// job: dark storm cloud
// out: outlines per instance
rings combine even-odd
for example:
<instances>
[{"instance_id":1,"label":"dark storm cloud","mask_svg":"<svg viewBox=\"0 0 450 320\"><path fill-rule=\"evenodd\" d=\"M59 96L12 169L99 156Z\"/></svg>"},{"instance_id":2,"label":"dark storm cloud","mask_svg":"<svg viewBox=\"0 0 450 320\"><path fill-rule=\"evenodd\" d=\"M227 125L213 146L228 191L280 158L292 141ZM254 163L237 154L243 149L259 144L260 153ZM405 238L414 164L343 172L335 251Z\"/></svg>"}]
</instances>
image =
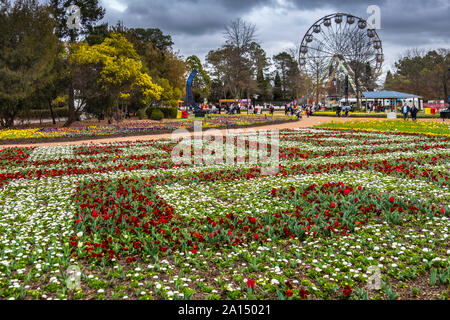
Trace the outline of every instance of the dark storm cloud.
<instances>
[{"instance_id":1,"label":"dark storm cloud","mask_svg":"<svg viewBox=\"0 0 450 320\"><path fill-rule=\"evenodd\" d=\"M153 0L149 1L141 0L120 1L128 6L124 12L120 13L116 11L107 12L106 20L111 21L123 20L126 25L135 26L156 26L168 32L180 34L198 35L222 30L230 21L249 11L253 8L272 3L272 0L223 0L219 1L213 0L186 0L182 1L160 0ZM107 0L103 2L107 5Z\"/></svg>"},{"instance_id":2,"label":"dark storm cloud","mask_svg":"<svg viewBox=\"0 0 450 320\"><path fill-rule=\"evenodd\" d=\"M112 24L120 20L128 27L159 28L173 37L175 41L175 47L180 49L185 56L195 54L202 58L211 50L218 48L223 42L223 30L230 21L243 16L247 21L257 25L258 37L269 56L286 49L285 44L295 46L299 39L299 35L303 36L313 22L325 15L337 12L349 13L368 19L367 6L378 5L381 10L381 28L378 32L381 36L388 60L397 59L393 55L402 50L413 47L447 47L450 42L450 26L448 14L450 10L450 0L355 0L324 1L312 0L103 0L103 5L107 10L105 20ZM114 10L113 1L124 6L125 10Z\"/></svg>"},{"instance_id":3,"label":"dark storm cloud","mask_svg":"<svg viewBox=\"0 0 450 320\"><path fill-rule=\"evenodd\" d=\"M352 0L337 0L339 1L333 0L324 1L304 0L289 0L293 4L299 9L305 10L305 9L309 10L313 9L330 7L340 9L344 9L339 11L345 13L350 12L355 9L366 8L370 5L378 5L380 6L387 2L387 0L374 0L370 1Z\"/></svg>"},{"instance_id":4,"label":"dark storm cloud","mask_svg":"<svg viewBox=\"0 0 450 320\"><path fill-rule=\"evenodd\" d=\"M382 11L382 33L386 41L391 41L396 44L408 46L418 46L430 44L431 45L436 42L445 42L450 43L450 24L449 20L450 2L447 0L438 1L434 0L423 1L413 0L408 1L400 0L388 4Z\"/></svg>"}]
</instances>

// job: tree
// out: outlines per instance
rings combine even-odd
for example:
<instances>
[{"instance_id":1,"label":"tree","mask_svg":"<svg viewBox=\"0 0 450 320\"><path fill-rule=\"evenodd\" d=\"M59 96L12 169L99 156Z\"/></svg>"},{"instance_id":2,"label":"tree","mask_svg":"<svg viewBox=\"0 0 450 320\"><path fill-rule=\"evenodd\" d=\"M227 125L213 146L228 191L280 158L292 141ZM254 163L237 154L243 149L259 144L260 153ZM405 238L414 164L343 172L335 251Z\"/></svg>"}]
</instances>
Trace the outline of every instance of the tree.
<instances>
[{"instance_id":1,"label":"tree","mask_svg":"<svg viewBox=\"0 0 450 320\"><path fill-rule=\"evenodd\" d=\"M85 41L90 45L101 44L104 40L110 36L111 32L108 27L107 23L96 26L88 26L88 32L86 36Z\"/></svg>"},{"instance_id":2,"label":"tree","mask_svg":"<svg viewBox=\"0 0 450 320\"><path fill-rule=\"evenodd\" d=\"M325 91L324 85L326 76L329 72L329 66L327 62L319 57L310 57L310 65L311 75L313 87L313 91L315 95L315 101L318 105L320 97Z\"/></svg>"},{"instance_id":3,"label":"tree","mask_svg":"<svg viewBox=\"0 0 450 320\"><path fill-rule=\"evenodd\" d=\"M153 101L159 100L163 92L163 88L153 82L151 77L147 74L143 72L143 67L139 56L134 49L132 44L119 34L112 33L102 44L98 45L90 46L86 43L80 43L75 45L70 60L74 67L79 66L84 71L83 74L90 73L96 75L96 83L93 90L85 87L80 88L81 92L85 88L85 96L89 99L108 96L111 103L105 107L104 113L108 116L111 123L113 116L117 120L121 120L131 97L138 94L143 104ZM92 79L95 77L88 77Z\"/></svg>"},{"instance_id":4,"label":"tree","mask_svg":"<svg viewBox=\"0 0 450 320\"><path fill-rule=\"evenodd\" d=\"M160 52L164 53L171 50L174 43L170 35L164 35L160 29L156 28L150 28L146 29L140 28L130 29L130 33L142 44L148 43L152 43L154 47L158 49Z\"/></svg>"},{"instance_id":5,"label":"tree","mask_svg":"<svg viewBox=\"0 0 450 320\"><path fill-rule=\"evenodd\" d=\"M230 65L233 71L230 88L236 98L241 98L252 80L252 76L254 73L251 62L252 52L256 47L255 44L256 39L255 35L256 31L256 26L252 24L248 24L239 18L230 23L226 28L224 33L226 42L226 46L230 47L228 51L230 55L229 59Z\"/></svg>"},{"instance_id":6,"label":"tree","mask_svg":"<svg viewBox=\"0 0 450 320\"><path fill-rule=\"evenodd\" d=\"M45 81L40 88L31 95L29 100L33 109L49 110L53 123L56 124L56 114L54 109L63 107L67 105L65 93L69 79L66 72L65 73L66 67L63 58L64 47L62 43L58 43L58 47L57 55L52 66L47 75Z\"/></svg>"},{"instance_id":7,"label":"tree","mask_svg":"<svg viewBox=\"0 0 450 320\"><path fill-rule=\"evenodd\" d=\"M131 42L140 56L147 73L155 79L164 79L168 80L171 87L170 90L183 93L185 87L186 77L186 65L184 60L178 52L174 52L172 48L173 42L170 35L165 35L161 30L156 28L144 29L128 29L120 25L112 29L122 34Z\"/></svg>"},{"instance_id":8,"label":"tree","mask_svg":"<svg viewBox=\"0 0 450 320\"><path fill-rule=\"evenodd\" d=\"M69 39L72 43L77 41L80 36L87 35L92 31L97 22L104 18L105 11L99 4L99 0L49 0L49 5L52 9L52 13L56 23L56 34L61 40L65 40ZM79 30L75 29L70 29L67 24L69 17L68 8L72 5L77 5L80 9L80 24L81 28Z\"/></svg>"},{"instance_id":9,"label":"tree","mask_svg":"<svg viewBox=\"0 0 450 320\"><path fill-rule=\"evenodd\" d=\"M0 125L4 127L14 126L14 121L18 114L30 106L29 102L33 95L48 84L51 80L51 75L58 52L58 39L53 33L54 23L50 17L48 8L41 5L36 0L16 0L12 6L11 1L3 0L0 4L0 22L2 29L0 36Z\"/></svg>"},{"instance_id":10,"label":"tree","mask_svg":"<svg viewBox=\"0 0 450 320\"><path fill-rule=\"evenodd\" d=\"M273 99L276 101L281 101L284 99L283 94L282 84L282 80L278 71L277 71L275 75L274 81L273 92Z\"/></svg>"},{"instance_id":11,"label":"tree","mask_svg":"<svg viewBox=\"0 0 450 320\"><path fill-rule=\"evenodd\" d=\"M87 35L92 31L97 22L104 18L105 11L99 4L99 0L49 0L49 5L51 8L53 17L56 22L55 34L62 40L68 40L72 44L76 42L80 36ZM69 107L69 113L68 120L64 126L70 126L76 120L75 97L73 83L71 80L68 85ZM80 9L80 30L69 28L67 23L69 18L68 8L72 5L77 5Z\"/></svg>"},{"instance_id":12,"label":"tree","mask_svg":"<svg viewBox=\"0 0 450 320\"><path fill-rule=\"evenodd\" d=\"M416 50L408 50L395 64L395 70L387 76L384 87L388 90L404 91L422 96L426 100L446 100L448 96L448 88L450 84L450 76L448 70L450 63L450 50L446 49L431 50L427 52L422 50L414 49Z\"/></svg>"},{"instance_id":13,"label":"tree","mask_svg":"<svg viewBox=\"0 0 450 320\"><path fill-rule=\"evenodd\" d=\"M350 75L353 79L356 91L357 104L360 109L361 104L360 100L362 88L369 90L374 87L374 85L379 75L374 73L370 69L370 62L376 54L376 50L373 46L367 43L366 34L361 32L362 33L354 33L352 37L350 37L347 44L349 47L349 54L345 59L350 67L352 74Z\"/></svg>"},{"instance_id":14,"label":"tree","mask_svg":"<svg viewBox=\"0 0 450 320\"><path fill-rule=\"evenodd\" d=\"M231 22L226 28L224 33L225 39L225 43L221 48L209 52L206 59L212 76L215 81L215 84L222 83L222 96L227 96L230 91L232 98L250 98L255 93L261 93L262 81L259 87L257 81L258 73L262 73L264 78L268 63L265 53L261 46L257 43L255 35L256 29L254 25L245 23L240 19Z\"/></svg>"},{"instance_id":15,"label":"tree","mask_svg":"<svg viewBox=\"0 0 450 320\"><path fill-rule=\"evenodd\" d=\"M257 86L258 90L257 91L260 97L258 100L261 101L267 101L272 99L272 96L270 92L270 78L264 74L264 70L259 68L257 74L257 80L256 78Z\"/></svg>"},{"instance_id":16,"label":"tree","mask_svg":"<svg viewBox=\"0 0 450 320\"><path fill-rule=\"evenodd\" d=\"M177 107L178 106L178 102L182 97L182 91L178 88L174 88L172 87L167 79L162 78L157 81L158 84L162 87L163 91L161 96L160 99L163 104L167 106Z\"/></svg>"},{"instance_id":17,"label":"tree","mask_svg":"<svg viewBox=\"0 0 450 320\"><path fill-rule=\"evenodd\" d=\"M281 52L281 53L273 57L275 67L279 74L281 83L282 100L293 100L299 98L300 90L300 71L297 63L294 58L290 53L286 52Z\"/></svg>"}]
</instances>

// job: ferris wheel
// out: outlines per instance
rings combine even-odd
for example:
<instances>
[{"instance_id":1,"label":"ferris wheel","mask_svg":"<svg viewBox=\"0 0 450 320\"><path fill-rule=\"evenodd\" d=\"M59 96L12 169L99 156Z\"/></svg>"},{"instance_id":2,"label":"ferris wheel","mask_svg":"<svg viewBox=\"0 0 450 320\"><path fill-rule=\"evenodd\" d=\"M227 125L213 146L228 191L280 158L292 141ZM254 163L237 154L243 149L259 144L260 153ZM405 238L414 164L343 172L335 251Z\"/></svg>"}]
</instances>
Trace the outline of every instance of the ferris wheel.
<instances>
[{"instance_id":1,"label":"ferris wheel","mask_svg":"<svg viewBox=\"0 0 450 320\"><path fill-rule=\"evenodd\" d=\"M304 36L301 43L299 51L299 63L301 70L313 77L322 79L331 77L337 69L349 77L352 87L355 87L354 83L360 72L359 67L364 68L364 72L370 72L374 79L381 74L384 58L382 42L375 29L369 28L366 20L350 14L340 13L335 13L322 18L312 25Z\"/></svg>"}]
</instances>

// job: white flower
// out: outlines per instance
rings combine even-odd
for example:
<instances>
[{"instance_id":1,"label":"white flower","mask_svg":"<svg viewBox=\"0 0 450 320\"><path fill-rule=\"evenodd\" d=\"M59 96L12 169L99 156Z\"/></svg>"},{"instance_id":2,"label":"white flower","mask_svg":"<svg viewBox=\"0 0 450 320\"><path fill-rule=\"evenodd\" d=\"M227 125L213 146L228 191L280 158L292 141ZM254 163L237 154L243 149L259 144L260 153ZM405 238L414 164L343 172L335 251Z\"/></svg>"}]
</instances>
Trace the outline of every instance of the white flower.
<instances>
[{"instance_id":1,"label":"white flower","mask_svg":"<svg viewBox=\"0 0 450 320\"><path fill-rule=\"evenodd\" d=\"M279 283L280 282L276 279L272 279L271 282L272 285L278 285Z\"/></svg>"}]
</instances>

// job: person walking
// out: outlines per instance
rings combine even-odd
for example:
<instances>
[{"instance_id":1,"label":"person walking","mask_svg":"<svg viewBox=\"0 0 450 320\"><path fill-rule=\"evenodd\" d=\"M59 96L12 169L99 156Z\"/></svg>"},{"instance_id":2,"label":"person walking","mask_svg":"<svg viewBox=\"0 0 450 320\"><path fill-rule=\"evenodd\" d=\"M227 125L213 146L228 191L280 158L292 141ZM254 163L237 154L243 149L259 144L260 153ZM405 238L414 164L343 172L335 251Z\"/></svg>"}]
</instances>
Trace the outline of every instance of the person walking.
<instances>
[{"instance_id":1,"label":"person walking","mask_svg":"<svg viewBox=\"0 0 450 320\"><path fill-rule=\"evenodd\" d=\"M270 113L273 117L274 113L274 107L272 103L270 106Z\"/></svg>"},{"instance_id":2,"label":"person walking","mask_svg":"<svg viewBox=\"0 0 450 320\"><path fill-rule=\"evenodd\" d=\"M297 119L298 120L302 119L302 108L300 108L302 107L298 108L296 115Z\"/></svg>"},{"instance_id":3,"label":"person walking","mask_svg":"<svg viewBox=\"0 0 450 320\"><path fill-rule=\"evenodd\" d=\"M404 116L404 121L407 121L409 112L410 112L410 110L409 106L405 104L402 108L403 118Z\"/></svg>"},{"instance_id":4,"label":"person walking","mask_svg":"<svg viewBox=\"0 0 450 320\"><path fill-rule=\"evenodd\" d=\"M419 110L418 109L415 105L413 105L410 111L411 115L413 121L417 121L417 114Z\"/></svg>"},{"instance_id":5,"label":"person walking","mask_svg":"<svg viewBox=\"0 0 450 320\"><path fill-rule=\"evenodd\" d=\"M349 113L351 109L351 107L347 105L346 107L345 105L345 117L348 117L349 115Z\"/></svg>"}]
</instances>

